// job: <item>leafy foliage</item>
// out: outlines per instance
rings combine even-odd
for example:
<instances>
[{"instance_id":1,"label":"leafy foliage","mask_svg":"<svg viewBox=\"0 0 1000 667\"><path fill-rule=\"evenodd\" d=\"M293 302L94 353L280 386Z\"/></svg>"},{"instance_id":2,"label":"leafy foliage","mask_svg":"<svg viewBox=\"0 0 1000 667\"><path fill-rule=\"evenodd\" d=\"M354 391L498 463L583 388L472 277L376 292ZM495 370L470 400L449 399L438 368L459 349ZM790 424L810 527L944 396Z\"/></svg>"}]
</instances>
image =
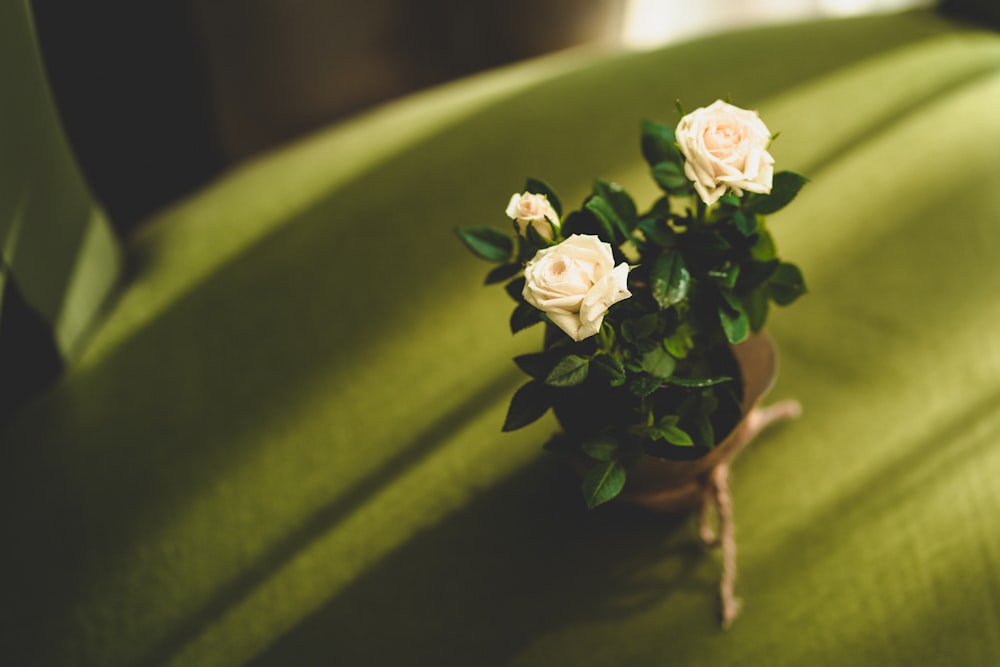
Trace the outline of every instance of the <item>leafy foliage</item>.
<instances>
[{"instance_id":1,"label":"leafy foliage","mask_svg":"<svg viewBox=\"0 0 1000 667\"><path fill-rule=\"evenodd\" d=\"M787 306L807 292L804 276L798 266L780 259L765 217L786 207L809 180L789 170L775 173L770 194L726 194L711 206L704 206L686 175L684 157L676 143L674 128L654 121L641 122L640 150L661 195L644 211L621 185L598 178L578 208L563 215L563 204L552 186L536 178L526 179L525 192L544 195L561 220L552 239L543 238L533 225L524 225L521 235L483 226L458 228L457 235L473 254L496 265L486 277L486 284L503 284L514 305L509 328L515 333L544 321L545 339L543 350L514 358L519 368L532 378L514 393L502 430L508 431L528 426L554 407L568 434L554 438L546 448L570 453L590 462L582 483L586 505L593 508L615 497L624 487L627 469L645 455L673 458L695 458L714 446L728 419L739 412L741 382L729 348L765 326L772 305ZM523 267L538 253L576 234L592 235L611 245L616 260L629 262L628 289L632 297L609 307L597 335L578 341L566 335L539 310L525 301ZM575 425L588 425L582 434Z\"/></svg>"}]
</instances>

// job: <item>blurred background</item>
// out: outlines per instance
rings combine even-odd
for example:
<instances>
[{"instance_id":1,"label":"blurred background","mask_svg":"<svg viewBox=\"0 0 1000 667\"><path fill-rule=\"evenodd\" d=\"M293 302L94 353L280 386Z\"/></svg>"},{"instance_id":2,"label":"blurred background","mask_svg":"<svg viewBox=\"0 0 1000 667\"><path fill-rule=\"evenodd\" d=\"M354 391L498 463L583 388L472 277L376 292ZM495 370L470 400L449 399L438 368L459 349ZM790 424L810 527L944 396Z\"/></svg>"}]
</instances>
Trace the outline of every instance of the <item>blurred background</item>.
<instances>
[{"instance_id":1,"label":"blurred background","mask_svg":"<svg viewBox=\"0 0 1000 667\"><path fill-rule=\"evenodd\" d=\"M70 139L95 192L125 237L150 213L202 185L231 166L316 129L402 95L487 69L567 48L648 49L709 33L765 23L902 10L931 0L510 0L503 2L484 0L174 0L65 2L60 0L33 0L45 60Z\"/></svg>"}]
</instances>

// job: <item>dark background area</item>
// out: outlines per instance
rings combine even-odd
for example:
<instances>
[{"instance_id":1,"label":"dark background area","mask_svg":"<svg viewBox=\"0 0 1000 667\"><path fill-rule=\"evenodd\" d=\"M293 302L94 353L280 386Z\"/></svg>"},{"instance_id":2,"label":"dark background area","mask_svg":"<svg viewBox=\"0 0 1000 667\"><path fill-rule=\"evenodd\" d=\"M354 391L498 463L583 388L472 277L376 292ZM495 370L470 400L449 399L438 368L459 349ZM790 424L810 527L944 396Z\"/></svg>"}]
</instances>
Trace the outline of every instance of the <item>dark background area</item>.
<instances>
[{"instance_id":1,"label":"dark background area","mask_svg":"<svg viewBox=\"0 0 1000 667\"><path fill-rule=\"evenodd\" d=\"M618 32L624 0L512 0L504 3L469 0L368 0L362 3L333 0L97 0L89 2L34 0L33 4L43 56L69 139L94 193L104 205L119 234L126 237L151 213L202 185L228 167L327 124L404 94L478 71L587 42L613 41Z\"/></svg>"},{"instance_id":2,"label":"dark background area","mask_svg":"<svg viewBox=\"0 0 1000 667\"><path fill-rule=\"evenodd\" d=\"M126 235L149 213L211 178L221 170L223 161L212 120L208 83L203 64L204 54L193 19L193 4L186 1L125 2L118 0L91 2L67 2L59 0L36 0L33 4L41 48L53 91L69 140L96 197L104 204L119 234Z\"/></svg>"}]
</instances>

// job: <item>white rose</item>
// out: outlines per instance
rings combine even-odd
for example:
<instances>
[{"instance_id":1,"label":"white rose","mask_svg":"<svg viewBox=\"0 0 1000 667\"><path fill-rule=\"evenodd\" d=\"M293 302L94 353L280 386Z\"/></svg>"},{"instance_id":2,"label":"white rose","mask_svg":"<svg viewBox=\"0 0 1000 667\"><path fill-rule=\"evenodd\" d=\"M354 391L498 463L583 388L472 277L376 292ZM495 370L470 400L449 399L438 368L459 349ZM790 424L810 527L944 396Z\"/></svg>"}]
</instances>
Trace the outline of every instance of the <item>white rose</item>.
<instances>
[{"instance_id":1,"label":"white rose","mask_svg":"<svg viewBox=\"0 0 1000 667\"><path fill-rule=\"evenodd\" d=\"M686 158L685 173L706 205L714 204L729 188L738 196L742 196L744 190L762 194L771 193L774 160L766 150L771 134L755 111L746 110L718 100L709 106L697 109L681 118L675 133L680 149Z\"/></svg>"},{"instance_id":2,"label":"white rose","mask_svg":"<svg viewBox=\"0 0 1000 667\"><path fill-rule=\"evenodd\" d=\"M533 226L542 238L552 241L554 230L558 230L560 223L557 214L545 195L526 192L522 194L517 193L513 194L506 209L506 215L516 222L519 234L524 235L529 224Z\"/></svg>"},{"instance_id":3,"label":"white rose","mask_svg":"<svg viewBox=\"0 0 1000 667\"><path fill-rule=\"evenodd\" d=\"M628 266L625 262L615 266L610 244L600 241L599 237L592 235L573 235L557 245L541 250L526 264L524 272L526 281L522 294L528 303L546 313L551 321L577 342L597 333L610 306L632 295L627 288Z\"/></svg>"}]
</instances>

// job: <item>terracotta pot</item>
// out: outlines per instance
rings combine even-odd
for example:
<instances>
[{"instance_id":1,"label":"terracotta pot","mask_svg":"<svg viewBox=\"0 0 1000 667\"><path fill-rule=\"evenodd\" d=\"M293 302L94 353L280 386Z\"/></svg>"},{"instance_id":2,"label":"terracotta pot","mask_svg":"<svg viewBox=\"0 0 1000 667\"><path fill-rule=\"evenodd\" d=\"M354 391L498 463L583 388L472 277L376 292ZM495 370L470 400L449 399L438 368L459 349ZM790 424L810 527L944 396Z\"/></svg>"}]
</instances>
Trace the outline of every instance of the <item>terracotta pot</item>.
<instances>
[{"instance_id":1,"label":"terracotta pot","mask_svg":"<svg viewBox=\"0 0 1000 667\"><path fill-rule=\"evenodd\" d=\"M759 333L750 336L745 342L731 347L743 379L742 418L731 432L714 448L702 457L688 461L676 461L647 456L636 466L628 470L626 486L614 502L632 504L662 512L678 512L689 511L700 507L706 498L712 473L720 463L731 460L759 431L774 420L796 416L800 409L796 401L786 401L766 409L759 408L760 402L773 386L777 372L777 353L773 341L767 334Z\"/></svg>"}]
</instances>

